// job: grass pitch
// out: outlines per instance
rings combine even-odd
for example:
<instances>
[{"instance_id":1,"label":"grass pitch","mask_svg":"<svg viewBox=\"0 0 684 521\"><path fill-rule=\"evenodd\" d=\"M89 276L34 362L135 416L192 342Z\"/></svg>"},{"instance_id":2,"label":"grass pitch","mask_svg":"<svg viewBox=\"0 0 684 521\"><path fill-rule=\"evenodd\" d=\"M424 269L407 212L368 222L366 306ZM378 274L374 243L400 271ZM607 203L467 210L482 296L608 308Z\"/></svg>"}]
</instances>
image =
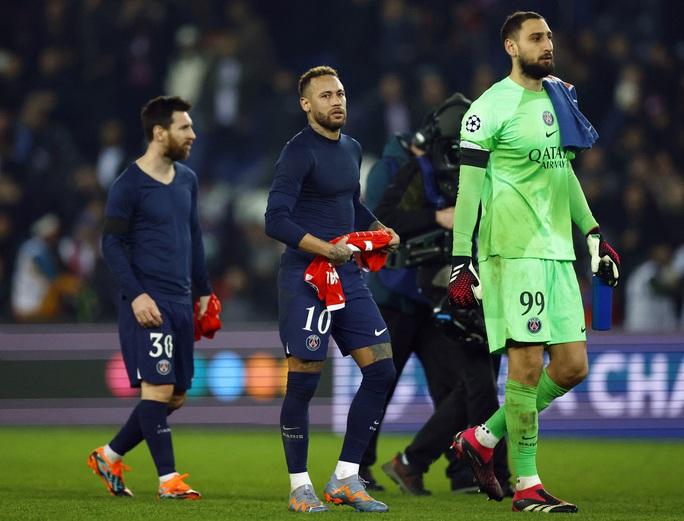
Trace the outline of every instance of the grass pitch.
<instances>
[{"instance_id":1,"label":"grass pitch","mask_svg":"<svg viewBox=\"0 0 684 521\"><path fill-rule=\"evenodd\" d=\"M135 498L115 498L108 495L102 483L86 466L86 457L91 449L108 441L114 433L114 428L0 428L0 520L107 520L128 521L292 519L302 515L286 511L289 486L279 434L276 430L255 432L175 427L174 441L178 470L191 473L188 483L203 494L203 500L192 502L161 502L156 499L157 479L146 446L142 444L125 458L134 471L127 473L126 483L135 493ZM549 491L578 504L580 520L684 520L684 443L677 441L560 440L542 438L539 450L539 468ZM518 519L545 515L511 513L509 498L500 503L486 501L483 495L452 495L444 476L445 460L437 461L426 478L426 487L434 492L432 497L407 497L381 472L380 465L411 440L406 436L382 435L379 450L381 459L374 470L377 478L388 490L375 495L391 506L386 518L401 520L477 520ZM310 443L309 471L319 495L336 463L341 445L340 437L325 433L312 433ZM332 512L320 515L332 519L357 519L361 515L346 507L332 507Z\"/></svg>"}]
</instances>

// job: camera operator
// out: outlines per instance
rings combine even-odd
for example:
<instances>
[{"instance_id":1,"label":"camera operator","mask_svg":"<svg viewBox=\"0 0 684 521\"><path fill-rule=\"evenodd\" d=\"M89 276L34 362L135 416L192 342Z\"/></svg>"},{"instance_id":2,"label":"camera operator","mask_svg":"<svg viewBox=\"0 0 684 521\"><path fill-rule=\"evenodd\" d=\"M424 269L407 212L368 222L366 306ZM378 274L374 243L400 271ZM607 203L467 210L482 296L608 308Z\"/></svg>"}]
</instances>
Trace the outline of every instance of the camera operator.
<instances>
[{"instance_id":1,"label":"camera operator","mask_svg":"<svg viewBox=\"0 0 684 521\"><path fill-rule=\"evenodd\" d=\"M482 316L462 315L441 302L448 281L453 213L458 182L459 136L461 118L471 103L461 93L455 93L426 118L420 130L412 136L394 136L386 145L382 159L372 168L367 181L366 204L375 211L376 215L404 237L420 242L423 236L432 242L429 247L412 250L433 252L419 259L410 250L410 242L394 259L399 269L385 269L370 278L369 286L388 326L393 342L393 357L398 379L411 354L415 353L423 366L435 411L404 451L382 466L383 471L409 495L427 495L422 476L442 453L451 461L446 471L454 492L477 490L471 472L448 449L453 433L484 420L498 408L495 372L498 368L487 350ZM368 468L376 462L377 430L362 461L360 475L369 482L369 488L379 488ZM501 443L496 455L497 476L506 492L510 490L505 444ZM396 386L396 380L387 397L386 407Z\"/></svg>"}]
</instances>

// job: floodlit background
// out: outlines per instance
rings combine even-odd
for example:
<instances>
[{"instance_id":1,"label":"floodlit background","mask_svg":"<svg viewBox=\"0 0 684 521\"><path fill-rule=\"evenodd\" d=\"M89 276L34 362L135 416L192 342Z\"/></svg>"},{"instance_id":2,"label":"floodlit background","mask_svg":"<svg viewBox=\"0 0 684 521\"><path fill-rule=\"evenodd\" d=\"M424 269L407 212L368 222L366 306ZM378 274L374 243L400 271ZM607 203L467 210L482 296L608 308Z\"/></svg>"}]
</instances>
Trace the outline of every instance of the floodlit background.
<instances>
[{"instance_id":1,"label":"floodlit background","mask_svg":"<svg viewBox=\"0 0 684 521\"><path fill-rule=\"evenodd\" d=\"M200 204L207 256L213 283L223 303L226 322L270 322L276 319L275 274L281 246L263 235L263 212L275 160L285 142L306 124L295 89L298 75L311 66L328 63L338 69L349 96L349 120L345 131L360 141L365 151L364 170L374 164L388 135L415 130L424 115L457 89L474 99L509 70L509 61L497 36L505 15L522 6L545 14L554 33L557 75L577 85L581 108L601 134L599 144L575 161L575 167L601 228L623 257L624 280L616 294L616 323L626 331L651 332L681 331L684 215L684 40L674 0L537 1L369 0L317 1L35 0L4 3L0 30L0 322L110 322L115 319L116 288L98 251L105 194L113 179L145 149L138 112L145 100L160 94L178 94L190 100L198 138L188 164L198 172L201 186ZM17 280L38 252L41 256L40 270ZM51 236L55 246L44 252L36 237ZM587 262L576 265L586 287ZM579 242L577 252L583 260L585 247Z\"/></svg>"}]
</instances>

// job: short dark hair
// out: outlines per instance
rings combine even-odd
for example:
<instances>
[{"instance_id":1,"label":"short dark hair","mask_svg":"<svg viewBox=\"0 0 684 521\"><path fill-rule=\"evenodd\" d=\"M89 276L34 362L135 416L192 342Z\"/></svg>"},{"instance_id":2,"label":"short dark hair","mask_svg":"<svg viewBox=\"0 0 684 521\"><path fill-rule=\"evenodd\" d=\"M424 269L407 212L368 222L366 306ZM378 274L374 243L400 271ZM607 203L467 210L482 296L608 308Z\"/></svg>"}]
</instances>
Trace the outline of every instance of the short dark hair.
<instances>
[{"instance_id":1,"label":"short dark hair","mask_svg":"<svg viewBox=\"0 0 684 521\"><path fill-rule=\"evenodd\" d=\"M192 108L190 103L177 96L158 96L148 101L141 109L140 115L143 128L147 141L151 142L153 138L153 128L158 125L165 129L169 129L173 119L173 113L177 111L186 112Z\"/></svg>"},{"instance_id":2,"label":"short dark hair","mask_svg":"<svg viewBox=\"0 0 684 521\"><path fill-rule=\"evenodd\" d=\"M313 78L328 75L336 77L339 77L337 72L334 68L324 65L320 65L322 66L317 66L310 69L301 75L298 82L298 91L300 96L303 96L303 93L310 82Z\"/></svg>"},{"instance_id":3,"label":"short dark hair","mask_svg":"<svg viewBox=\"0 0 684 521\"><path fill-rule=\"evenodd\" d=\"M533 19L544 19L544 17L538 13L533 11L516 11L507 17L500 31L502 45L505 44L506 39L513 39L521 29L522 25L526 20Z\"/></svg>"}]
</instances>

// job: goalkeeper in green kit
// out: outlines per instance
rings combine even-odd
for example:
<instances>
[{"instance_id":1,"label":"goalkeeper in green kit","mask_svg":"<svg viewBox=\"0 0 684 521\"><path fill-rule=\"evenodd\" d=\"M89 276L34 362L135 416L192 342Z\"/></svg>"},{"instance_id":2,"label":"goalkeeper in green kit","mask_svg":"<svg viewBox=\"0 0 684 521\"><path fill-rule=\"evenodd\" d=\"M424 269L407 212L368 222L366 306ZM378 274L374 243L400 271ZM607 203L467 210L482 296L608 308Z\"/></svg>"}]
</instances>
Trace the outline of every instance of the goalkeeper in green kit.
<instances>
[{"instance_id":1,"label":"goalkeeper in green kit","mask_svg":"<svg viewBox=\"0 0 684 521\"><path fill-rule=\"evenodd\" d=\"M488 89L464 115L461 131L461 171L454 217L453 265L448 290L452 305L463 307L483 306L490 352L505 352L508 357L508 375L505 391L505 404L484 423L455 435L454 448L470 463L482 490L492 499L504 498L492 466L493 447L508 433L509 452L517 478L512 507L514 511L577 512L577 507L546 492L538 475L536 457L539 412L582 381L588 373L585 325L581 295L573 267L572 222L586 235L594 272L612 286L618 283L620 263L618 254L602 237L570 163L576 151L590 147L599 135L578 109L573 87L550 75L554 69L552 34L544 18L535 12L517 12L508 17L501 30L502 43L512 62L511 74ZM472 238L481 202L481 214L478 238L479 279L472 262ZM544 350L549 352L550 363L544 368Z\"/></svg>"}]
</instances>

